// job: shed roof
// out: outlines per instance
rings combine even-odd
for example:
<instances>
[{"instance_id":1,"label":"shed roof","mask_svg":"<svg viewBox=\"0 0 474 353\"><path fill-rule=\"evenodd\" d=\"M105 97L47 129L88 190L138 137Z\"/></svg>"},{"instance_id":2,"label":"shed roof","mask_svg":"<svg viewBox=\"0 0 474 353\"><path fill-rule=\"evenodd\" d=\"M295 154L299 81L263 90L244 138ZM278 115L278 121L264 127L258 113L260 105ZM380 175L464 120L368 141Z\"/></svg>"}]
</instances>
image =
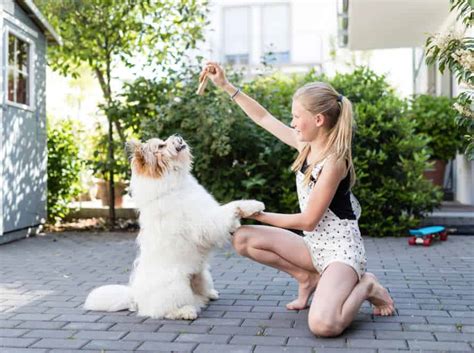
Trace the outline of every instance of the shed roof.
<instances>
[{"instance_id":1,"label":"shed roof","mask_svg":"<svg viewBox=\"0 0 474 353\"><path fill-rule=\"evenodd\" d=\"M62 45L62 40L61 38L33 2L32 0L15 0L18 4L27 14L37 26L43 30L47 39L48 43L53 45L57 44Z\"/></svg>"}]
</instances>

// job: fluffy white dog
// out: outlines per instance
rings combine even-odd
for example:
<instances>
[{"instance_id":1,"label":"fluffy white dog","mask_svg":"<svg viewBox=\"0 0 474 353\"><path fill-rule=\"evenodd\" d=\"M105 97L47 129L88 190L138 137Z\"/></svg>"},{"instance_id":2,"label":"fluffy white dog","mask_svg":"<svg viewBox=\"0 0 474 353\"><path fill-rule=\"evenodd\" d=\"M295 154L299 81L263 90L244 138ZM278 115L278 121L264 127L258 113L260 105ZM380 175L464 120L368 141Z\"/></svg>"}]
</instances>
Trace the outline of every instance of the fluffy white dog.
<instances>
[{"instance_id":1,"label":"fluffy white dog","mask_svg":"<svg viewBox=\"0 0 474 353\"><path fill-rule=\"evenodd\" d=\"M200 310L209 300L218 298L209 269L208 259L212 249L223 245L230 239L230 235L240 226L240 217L245 217L264 210L263 203L251 200L236 201L220 206L213 197L201 186L191 174L192 156L188 146L180 136L172 135L165 141L155 138L144 143L134 142L127 143L131 153L132 168L131 189L132 197L140 213L139 217L140 231L137 240L139 251L128 285L108 285L94 289L89 295L83 307L88 310L115 311L127 309L137 311L139 316L148 316L153 318L184 319L195 320Z\"/></svg>"}]
</instances>

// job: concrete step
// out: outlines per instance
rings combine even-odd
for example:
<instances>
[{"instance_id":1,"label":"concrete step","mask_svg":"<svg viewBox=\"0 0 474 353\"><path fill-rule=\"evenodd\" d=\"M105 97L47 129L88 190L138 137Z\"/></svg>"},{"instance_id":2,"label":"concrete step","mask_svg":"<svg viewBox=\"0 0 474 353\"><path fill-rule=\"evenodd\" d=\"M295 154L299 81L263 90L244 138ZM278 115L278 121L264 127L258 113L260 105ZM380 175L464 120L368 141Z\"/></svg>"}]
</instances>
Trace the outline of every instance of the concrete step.
<instances>
[{"instance_id":1,"label":"concrete step","mask_svg":"<svg viewBox=\"0 0 474 353\"><path fill-rule=\"evenodd\" d=\"M455 201L443 201L440 208L435 210L424 219L422 223L424 226L437 225L441 225L450 229L453 234L474 235L474 206L462 204Z\"/></svg>"}]
</instances>

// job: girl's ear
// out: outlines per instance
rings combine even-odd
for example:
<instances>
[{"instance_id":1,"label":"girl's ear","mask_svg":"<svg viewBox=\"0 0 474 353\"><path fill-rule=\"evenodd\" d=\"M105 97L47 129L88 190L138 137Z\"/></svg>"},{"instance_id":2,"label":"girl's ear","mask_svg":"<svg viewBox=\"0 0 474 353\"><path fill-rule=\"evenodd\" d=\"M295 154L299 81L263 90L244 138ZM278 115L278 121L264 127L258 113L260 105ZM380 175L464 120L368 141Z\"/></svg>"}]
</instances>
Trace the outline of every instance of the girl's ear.
<instances>
[{"instance_id":1,"label":"girl's ear","mask_svg":"<svg viewBox=\"0 0 474 353\"><path fill-rule=\"evenodd\" d=\"M325 121L325 116L323 114L319 113L313 116L314 122L317 124L315 125L319 127L323 126L323 125Z\"/></svg>"}]
</instances>

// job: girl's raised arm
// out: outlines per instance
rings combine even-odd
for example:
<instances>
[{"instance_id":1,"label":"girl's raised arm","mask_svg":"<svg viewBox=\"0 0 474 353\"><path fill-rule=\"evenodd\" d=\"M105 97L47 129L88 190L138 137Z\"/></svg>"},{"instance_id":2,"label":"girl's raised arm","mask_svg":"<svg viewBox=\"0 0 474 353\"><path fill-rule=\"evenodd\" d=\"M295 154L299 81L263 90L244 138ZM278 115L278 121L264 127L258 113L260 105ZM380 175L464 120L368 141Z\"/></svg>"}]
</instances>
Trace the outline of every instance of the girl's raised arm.
<instances>
[{"instance_id":1,"label":"girl's raised arm","mask_svg":"<svg viewBox=\"0 0 474 353\"><path fill-rule=\"evenodd\" d=\"M286 144L298 150L299 150L303 147L297 140L294 130L273 116L255 100L239 90L226 79L224 71L216 62L208 62L206 66L201 73L201 77L206 74L216 86L226 91L247 115L250 118L257 124L272 134Z\"/></svg>"}]
</instances>

